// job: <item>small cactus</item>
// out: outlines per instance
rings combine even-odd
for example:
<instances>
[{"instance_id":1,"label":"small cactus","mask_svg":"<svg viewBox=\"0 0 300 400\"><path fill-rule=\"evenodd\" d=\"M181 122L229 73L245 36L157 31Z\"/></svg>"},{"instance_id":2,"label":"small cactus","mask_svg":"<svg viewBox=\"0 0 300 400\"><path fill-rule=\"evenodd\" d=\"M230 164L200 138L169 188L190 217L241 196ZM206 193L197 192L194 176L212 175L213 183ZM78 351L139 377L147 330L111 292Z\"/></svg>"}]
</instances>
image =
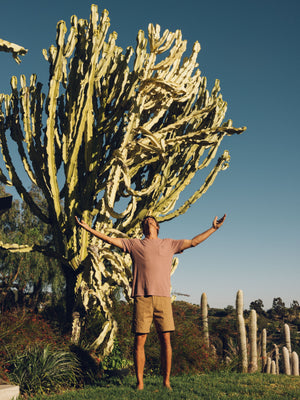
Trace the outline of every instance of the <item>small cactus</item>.
<instances>
[{"instance_id":1,"label":"small cactus","mask_svg":"<svg viewBox=\"0 0 300 400\"><path fill-rule=\"evenodd\" d=\"M265 328L262 331L262 365L262 372L266 372L267 358L266 346L267 342L267 332Z\"/></svg>"},{"instance_id":2,"label":"small cactus","mask_svg":"<svg viewBox=\"0 0 300 400\"><path fill-rule=\"evenodd\" d=\"M206 347L209 347L209 338L208 319L208 313L207 298L206 293L202 293L201 300L201 313L203 330L204 340Z\"/></svg>"},{"instance_id":3,"label":"small cactus","mask_svg":"<svg viewBox=\"0 0 300 400\"><path fill-rule=\"evenodd\" d=\"M286 347L291 355L292 352L291 344L290 333L290 329L288 324L284 324L284 329L285 339Z\"/></svg>"},{"instance_id":4,"label":"small cactus","mask_svg":"<svg viewBox=\"0 0 300 400\"><path fill-rule=\"evenodd\" d=\"M275 356L276 373L277 374L279 374L279 350L277 345L275 344L273 344Z\"/></svg>"},{"instance_id":5,"label":"small cactus","mask_svg":"<svg viewBox=\"0 0 300 400\"><path fill-rule=\"evenodd\" d=\"M269 374L271 373L271 367L272 361L271 357L268 357L267 360L266 369L266 373Z\"/></svg>"},{"instance_id":6,"label":"small cactus","mask_svg":"<svg viewBox=\"0 0 300 400\"><path fill-rule=\"evenodd\" d=\"M287 375L291 375L290 359L290 355L288 350L287 347L284 346L282 350L283 359L284 373Z\"/></svg>"},{"instance_id":7,"label":"small cactus","mask_svg":"<svg viewBox=\"0 0 300 400\"><path fill-rule=\"evenodd\" d=\"M274 360L272 360L271 363L271 371L270 373L274 375L275 375L277 374L276 369L276 364Z\"/></svg>"},{"instance_id":8,"label":"small cactus","mask_svg":"<svg viewBox=\"0 0 300 400\"><path fill-rule=\"evenodd\" d=\"M249 333L250 345L250 349L249 372L251 373L256 372L258 368L257 361L257 316L256 312L253 308L250 313L250 326Z\"/></svg>"},{"instance_id":9,"label":"small cactus","mask_svg":"<svg viewBox=\"0 0 300 400\"><path fill-rule=\"evenodd\" d=\"M299 359L298 355L294 350L291 355L291 374L295 376L299 376Z\"/></svg>"},{"instance_id":10,"label":"small cactus","mask_svg":"<svg viewBox=\"0 0 300 400\"><path fill-rule=\"evenodd\" d=\"M243 313L243 292L244 291L240 290L237 292L236 301L236 307L237 321L238 327L239 347L239 351L241 363L241 368L243 373L247 373L248 371L248 359L247 352L246 335L246 331L244 318Z\"/></svg>"}]
</instances>

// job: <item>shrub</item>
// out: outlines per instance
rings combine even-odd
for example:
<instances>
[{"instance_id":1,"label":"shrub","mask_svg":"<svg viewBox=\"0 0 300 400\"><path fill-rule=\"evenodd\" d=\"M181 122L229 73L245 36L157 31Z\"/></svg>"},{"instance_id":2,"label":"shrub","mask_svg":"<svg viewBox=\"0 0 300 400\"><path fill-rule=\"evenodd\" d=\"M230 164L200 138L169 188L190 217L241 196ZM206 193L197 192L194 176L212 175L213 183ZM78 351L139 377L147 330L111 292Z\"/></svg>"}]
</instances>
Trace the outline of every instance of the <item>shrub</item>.
<instances>
[{"instance_id":1,"label":"shrub","mask_svg":"<svg viewBox=\"0 0 300 400\"><path fill-rule=\"evenodd\" d=\"M71 352L76 355L77 359L79 363L79 367L81 371L81 378L80 380L82 384L87 384L92 385L98 383L101 377L101 373L99 368L99 364L100 360L97 360L95 356L91 355L91 353L86 349L80 346L72 344L70 347Z\"/></svg>"},{"instance_id":2,"label":"shrub","mask_svg":"<svg viewBox=\"0 0 300 400\"><path fill-rule=\"evenodd\" d=\"M30 394L42 394L51 392L61 388L75 385L80 375L79 363L73 353L62 351L54 351L48 346L43 348L36 346L27 349L21 354L16 354L9 360L9 375L11 382L20 386L20 392Z\"/></svg>"},{"instance_id":3,"label":"shrub","mask_svg":"<svg viewBox=\"0 0 300 400\"><path fill-rule=\"evenodd\" d=\"M173 305L173 311L176 329L171 338L173 350L173 359L172 374L191 373L195 373L214 370L218 368L218 362L213 352L205 347L202 336L200 318L200 311L199 307L185 302L176 302ZM119 329L117 338L120 349L124 358L132 358L133 342L133 336L131 332L132 306L124 302L120 302L116 305L115 314ZM160 345L154 326L147 338L145 346L146 359L145 372L152 374L160 373Z\"/></svg>"},{"instance_id":4,"label":"shrub","mask_svg":"<svg viewBox=\"0 0 300 400\"><path fill-rule=\"evenodd\" d=\"M53 348L64 350L68 350L68 338L55 329L41 317L25 309L17 309L12 312L8 312L1 314L0 333L0 376L4 381L8 381L8 361L11 357L12 354L22 355L27 349L36 346L42 348L50 344Z\"/></svg>"},{"instance_id":5,"label":"shrub","mask_svg":"<svg viewBox=\"0 0 300 400\"><path fill-rule=\"evenodd\" d=\"M133 365L132 361L125 358L122 350L121 349L117 339L114 342L114 347L112 352L102 360L101 365L104 371L117 370L121 370L129 367Z\"/></svg>"}]
</instances>

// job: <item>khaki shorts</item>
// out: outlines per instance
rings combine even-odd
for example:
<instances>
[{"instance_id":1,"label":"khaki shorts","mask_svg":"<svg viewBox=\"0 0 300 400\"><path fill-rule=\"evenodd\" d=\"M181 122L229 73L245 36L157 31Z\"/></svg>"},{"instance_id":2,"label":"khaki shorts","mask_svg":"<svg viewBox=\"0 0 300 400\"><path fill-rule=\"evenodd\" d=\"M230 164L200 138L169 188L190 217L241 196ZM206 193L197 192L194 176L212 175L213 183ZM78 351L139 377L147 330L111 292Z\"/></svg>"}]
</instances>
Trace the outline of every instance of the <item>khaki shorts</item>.
<instances>
[{"instance_id":1,"label":"khaki shorts","mask_svg":"<svg viewBox=\"0 0 300 400\"><path fill-rule=\"evenodd\" d=\"M134 333L149 333L153 319L157 330L163 332L174 331L175 329L172 308L171 301L171 297L151 296L138 296L134 298L134 303L133 322L132 329Z\"/></svg>"}]
</instances>

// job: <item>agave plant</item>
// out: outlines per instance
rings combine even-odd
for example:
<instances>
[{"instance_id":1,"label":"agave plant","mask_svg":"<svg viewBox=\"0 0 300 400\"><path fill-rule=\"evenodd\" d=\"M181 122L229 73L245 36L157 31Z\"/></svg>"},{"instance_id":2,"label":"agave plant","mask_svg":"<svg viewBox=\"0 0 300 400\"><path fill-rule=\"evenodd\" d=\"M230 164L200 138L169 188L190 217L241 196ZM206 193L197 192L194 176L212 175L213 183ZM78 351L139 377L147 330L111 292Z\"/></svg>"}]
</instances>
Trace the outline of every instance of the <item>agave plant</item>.
<instances>
[{"instance_id":1,"label":"agave plant","mask_svg":"<svg viewBox=\"0 0 300 400\"><path fill-rule=\"evenodd\" d=\"M78 361L74 354L70 352L53 350L48 346L42 348L35 346L24 351L23 355L17 354L9 361L9 375L10 381L20 386L21 393L34 394L45 394L58 389L62 387L66 387L75 385L81 375Z\"/></svg>"}]
</instances>

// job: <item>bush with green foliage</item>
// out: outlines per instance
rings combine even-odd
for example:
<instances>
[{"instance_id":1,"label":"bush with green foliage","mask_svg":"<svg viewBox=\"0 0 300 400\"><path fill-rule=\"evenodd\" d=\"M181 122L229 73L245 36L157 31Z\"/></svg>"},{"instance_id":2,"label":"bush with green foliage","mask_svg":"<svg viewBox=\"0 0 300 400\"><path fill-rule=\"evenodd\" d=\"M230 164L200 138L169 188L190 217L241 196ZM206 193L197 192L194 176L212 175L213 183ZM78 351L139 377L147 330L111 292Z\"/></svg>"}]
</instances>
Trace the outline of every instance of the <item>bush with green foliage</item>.
<instances>
[{"instance_id":1,"label":"bush with green foliage","mask_svg":"<svg viewBox=\"0 0 300 400\"><path fill-rule=\"evenodd\" d=\"M215 370L218 368L218 363L212 349L207 349L203 339L200 318L200 311L199 306L194 305L184 302L176 301L173 305L173 311L176 329L171 337L173 353L173 359L172 374L175 375L183 373L196 373ZM118 345L124 359L132 359L133 355L133 335L131 332L132 306L124 302L118 302L115 309L115 317L118 323ZM145 370L146 374L155 374L160 372L160 344L154 327L153 325L149 334L145 345L146 361Z\"/></svg>"},{"instance_id":2,"label":"bush with green foliage","mask_svg":"<svg viewBox=\"0 0 300 400\"><path fill-rule=\"evenodd\" d=\"M69 346L69 337L62 334L40 316L30 311L23 309L17 309L13 311L1 314L0 333L0 377L7 382L9 378L8 373L9 372L8 365L9 360L15 355L19 356L25 353L28 349L33 347L44 348L49 345L54 349L63 351L67 351Z\"/></svg>"},{"instance_id":3,"label":"bush with green foliage","mask_svg":"<svg viewBox=\"0 0 300 400\"><path fill-rule=\"evenodd\" d=\"M101 365L104 371L122 370L123 369L131 367L133 365L133 361L126 358L125 358L118 342L118 340L114 340L114 347L112 352L102 360Z\"/></svg>"},{"instance_id":4,"label":"bush with green foliage","mask_svg":"<svg viewBox=\"0 0 300 400\"><path fill-rule=\"evenodd\" d=\"M43 348L38 346L34 346L23 351L22 353L18 352L9 360L8 371L9 377L11 382L20 386L20 390L21 394L41 394L53 392L65 387L70 387L76 385L81 374L78 361L74 354L69 351L52 350L49 345Z\"/></svg>"}]
</instances>

